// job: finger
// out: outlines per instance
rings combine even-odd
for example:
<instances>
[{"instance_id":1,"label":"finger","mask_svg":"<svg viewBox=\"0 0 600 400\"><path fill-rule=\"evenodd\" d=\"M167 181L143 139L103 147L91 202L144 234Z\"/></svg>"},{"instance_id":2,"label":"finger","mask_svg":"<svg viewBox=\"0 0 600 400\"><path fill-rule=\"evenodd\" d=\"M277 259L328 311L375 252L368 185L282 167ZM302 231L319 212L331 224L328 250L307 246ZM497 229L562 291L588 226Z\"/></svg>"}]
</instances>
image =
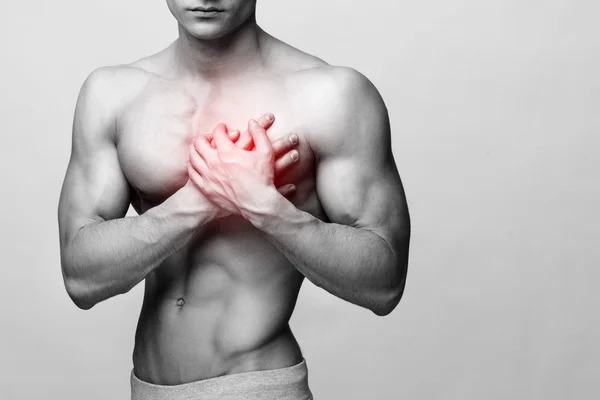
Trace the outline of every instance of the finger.
<instances>
[{"instance_id":1,"label":"finger","mask_svg":"<svg viewBox=\"0 0 600 400\"><path fill-rule=\"evenodd\" d=\"M213 138L216 143L217 149L224 150L231 150L234 146L233 142L229 139L227 127L224 123L219 123L213 131Z\"/></svg>"},{"instance_id":2,"label":"finger","mask_svg":"<svg viewBox=\"0 0 600 400\"><path fill-rule=\"evenodd\" d=\"M204 181L201 175L195 170L193 166L192 166L190 162L187 167L189 179L199 188L202 189L204 186Z\"/></svg>"},{"instance_id":3,"label":"finger","mask_svg":"<svg viewBox=\"0 0 600 400\"><path fill-rule=\"evenodd\" d=\"M271 127L274 122L275 118L273 114L269 112L262 115L257 121L260 127L266 130Z\"/></svg>"},{"instance_id":4,"label":"finger","mask_svg":"<svg viewBox=\"0 0 600 400\"><path fill-rule=\"evenodd\" d=\"M277 191L284 196L288 196L294 193L296 189L295 185L291 184L287 184L279 187L277 187Z\"/></svg>"},{"instance_id":5,"label":"finger","mask_svg":"<svg viewBox=\"0 0 600 400\"><path fill-rule=\"evenodd\" d=\"M278 139L272 143L272 147L275 157L279 157L281 155L294 148L298 145L299 141L298 135L294 134L290 134L290 135L282 137Z\"/></svg>"},{"instance_id":6,"label":"finger","mask_svg":"<svg viewBox=\"0 0 600 400\"><path fill-rule=\"evenodd\" d=\"M236 143L237 146L242 149L246 150L250 150L253 148L254 144L250 135L248 131L246 131L240 135L240 137Z\"/></svg>"},{"instance_id":7,"label":"finger","mask_svg":"<svg viewBox=\"0 0 600 400\"><path fill-rule=\"evenodd\" d=\"M245 131L240 137L236 144L240 148L246 150L251 150L254 145L252 138L248 131ZM262 128L266 130L271 127L274 122L275 118L272 113L266 113L261 116L257 121Z\"/></svg>"},{"instance_id":8,"label":"finger","mask_svg":"<svg viewBox=\"0 0 600 400\"><path fill-rule=\"evenodd\" d=\"M275 174L278 175L282 173L294 164L298 162L299 158L299 154L296 150L292 150L281 157L275 160L274 171Z\"/></svg>"},{"instance_id":9,"label":"finger","mask_svg":"<svg viewBox=\"0 0 600 400\"><path fill-rule=\"evenodd\" d=\"M195 147L191 147L189 155L189 162L192 167L195 170L203 176L207 176L209 172L209 168L205 160L198 152Z\"/></svg>"},{"instance_id":10,"label":"finger","mask_svg":"<svg viewBox=\"0 0 600 400\"><path fill-rule=\"evenodd\" d=\"M213 149L216 149L216 143L214 141L213 135L211 134L207 134L204 136L208 139L207 140Z\"/></svg>"},{"instance_id":11,"label":"finger","mask_svg":"<svg viewBox=\"0 0 600 400\"><path fill-rule=\"evenodd\" d=\"M217 159L217 154L215 150L208 141L200 137L195 140L193 148L195 149L200 156L204 159L207 164L209 164ZM214 143L214 139L212 142Z\"/></svg>"},{"instance_id":12,"label":"finger","mask_svg":"<svg viewBox=\"0 0 600 400\"><path fill-rule=\"evenodd\" d=\"M236 130L233 130L228 133L229 135L230 140L234 143L239 139L240 135L240 131L238 129L234 129Z\"/></svg>"},{"instance_id":13,"label":"finger","mask_svg":"<svg viewBox=\"0 0 600 400\"><path fill-rule=\"evenodd\" d=\"M253 140L256 150L264 154L272 154L272 149L271 144L266 134L265 130L258 125L257 121L253 120L250 120L248 126L248 130Z\"/></svg>"}]
</instances>

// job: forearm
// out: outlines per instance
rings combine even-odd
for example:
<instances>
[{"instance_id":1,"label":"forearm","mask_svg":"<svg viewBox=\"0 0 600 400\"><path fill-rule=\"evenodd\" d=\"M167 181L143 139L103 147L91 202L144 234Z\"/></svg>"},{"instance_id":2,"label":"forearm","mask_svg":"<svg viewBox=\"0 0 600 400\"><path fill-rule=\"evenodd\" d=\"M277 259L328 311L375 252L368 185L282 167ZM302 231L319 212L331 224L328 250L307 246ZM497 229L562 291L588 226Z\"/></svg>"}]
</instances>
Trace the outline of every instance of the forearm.
<instances>
[{"instance_id":1,"label":"forearm","mask_svg":"<svg viewBox=\"0 0 600 400\"><path fill-rule=\"evenodd\" d=\"M299 209L281 196L273 195L270 211L265 212L261 215L255 214L247 218L264 234L267 239L283 253L301 273L316 285L345 300L369 309L379 315L388 314L398 302L402 293L406 271L404 263L383 238L368 230L334 223L326 223Z\"/></svg>"},{"instance_id":2,"label":"forearm","mask_svg":"<svg viewBox=\"0 0 600 400\"><path fill-rule=\"evenodd\" d=\"M82 308L90 308L97 303L114 296L128 291L141 281L167 258L186 244L193 235L197 228L213 218L214 214L210 206L192 205L188 200L188 193L184 187L164 202L141 215L89 224L82 227L62 251L62 261L67 291L77 305Z\"/></svg>"}]
</instances>

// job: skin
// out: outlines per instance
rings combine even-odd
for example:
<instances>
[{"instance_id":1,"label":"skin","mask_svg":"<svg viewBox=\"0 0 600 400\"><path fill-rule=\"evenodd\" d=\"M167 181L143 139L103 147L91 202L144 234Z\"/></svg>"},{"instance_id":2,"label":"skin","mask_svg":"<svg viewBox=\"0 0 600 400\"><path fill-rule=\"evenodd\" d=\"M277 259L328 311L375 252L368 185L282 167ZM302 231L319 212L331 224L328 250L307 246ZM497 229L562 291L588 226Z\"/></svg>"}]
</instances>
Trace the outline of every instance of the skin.
<instances>
[{"instance_id":1,"label":"skin","mask_svg":"<svg viewBox=\"0 0 600 400\"><path fill-rule=\"evenodd\" d=\"M207 19L189 10L200 2L173 0L166 2L179 24L179 38L165 50L128 65L100 68L90 75L82 87L75 113L72 150L58 209L62 268L66 289L76 305L87 310L102 301L127 292L144 279L145 293L135 338L134 373L150 383L173 385L227 374L292 366L302 361L302 353L288 325L304 277L336 296L382 316L390 313L401 299L406 280L410 226L405 196L392 153L388 114L379 93L365 77L350 68L333 67L274 38L258 27L254 18L255 2L236 0L207 2L224 10ZM125 218L130 203L139 215Z\"/></svg>"}]
</instances>

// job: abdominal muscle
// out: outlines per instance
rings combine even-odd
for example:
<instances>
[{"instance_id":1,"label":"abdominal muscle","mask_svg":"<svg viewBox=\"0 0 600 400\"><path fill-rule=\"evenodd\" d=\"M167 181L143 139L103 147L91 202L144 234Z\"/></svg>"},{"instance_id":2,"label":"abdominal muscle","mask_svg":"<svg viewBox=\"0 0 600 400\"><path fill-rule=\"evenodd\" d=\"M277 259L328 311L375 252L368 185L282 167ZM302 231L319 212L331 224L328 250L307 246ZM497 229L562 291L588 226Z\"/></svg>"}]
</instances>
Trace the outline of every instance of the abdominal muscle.
<instances>
[{"instance_id":1,"label":"abdominal muscle","mask_svg":"<svg viewBox=\"0 0 600 400\"><path fill-rule=\"evenodd\" d=\"M289 328L288 322L294 308L303 277L254 227L240 217L231 216L205 225L187 245L169 258L146 279L145 295L137 329L133 359L135 376L150 383L166 385L180 384L223 375L251 371L281 368L299 363L302 359L300 349Z\"/></svg>"}]
</instances>

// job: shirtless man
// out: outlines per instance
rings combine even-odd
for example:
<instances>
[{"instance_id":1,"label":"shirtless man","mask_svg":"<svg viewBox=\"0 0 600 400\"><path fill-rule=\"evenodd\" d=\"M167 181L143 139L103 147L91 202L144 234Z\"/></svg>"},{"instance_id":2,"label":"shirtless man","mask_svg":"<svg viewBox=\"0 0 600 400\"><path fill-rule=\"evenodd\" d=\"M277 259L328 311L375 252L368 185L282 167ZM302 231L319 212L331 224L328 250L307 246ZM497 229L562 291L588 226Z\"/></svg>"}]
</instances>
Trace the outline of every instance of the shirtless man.
<instances>
[{"instance_id":1,"label":"shirtless man","mask_svg":"<svg viewBox=\"0 0 600 400\"><path fill-rule=\"evenodd\" d=\"M128 65L99 68L83 84L76 108L71 155L60 198L59 217L62 268L66 290L76 305L83 309L126 292L145 279L145 295L136 333L131 382L133 399L187 398L220 399L310 399L306 363L288 324L304 277L336 296L382 316L392 312L402 296L406 277L410 228L405 196L392 153L388 114L379 93L365 77L352 69L331 66L278 40L263 31L255 21L256 0L166 0L179 25L179 38L163 51ZM140 215L125 218L130 203Z\"/></svg>"}]
</instances>

